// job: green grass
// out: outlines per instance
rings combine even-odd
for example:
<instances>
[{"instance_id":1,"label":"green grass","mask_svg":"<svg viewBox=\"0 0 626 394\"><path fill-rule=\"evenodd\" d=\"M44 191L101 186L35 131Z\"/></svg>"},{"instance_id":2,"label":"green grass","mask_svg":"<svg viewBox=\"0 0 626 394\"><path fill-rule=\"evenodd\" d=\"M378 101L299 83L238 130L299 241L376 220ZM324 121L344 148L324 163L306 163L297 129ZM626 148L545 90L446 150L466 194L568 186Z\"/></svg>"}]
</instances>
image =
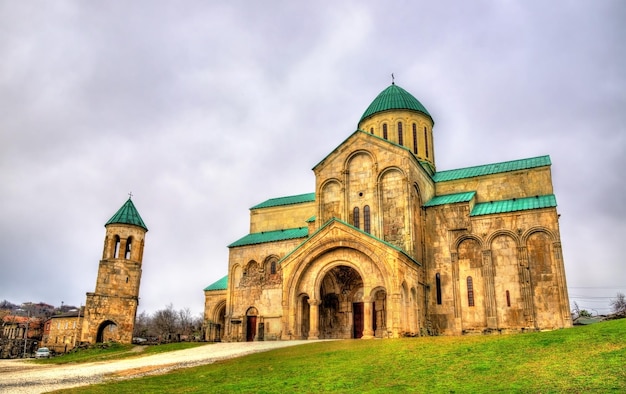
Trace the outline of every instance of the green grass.
<instances>
[{"instance_id":1,"label":"green grass","mask_svg":"<svg viewBox=\"0 0 626 394\"><path fill-rule=\"evenodd\" d=\"M497 336L437 337L376 340L350 340L313 343L256 354L204 366L180 370L164 375L147 377L62 391L66 393L231 393L283 393L304 392L380 393L401 392L447 393L547 393L626 392L626 319L550 332Z\"/></svg>"},{"instance_id":2,"label":"green grass","mask_svg":"<svg viewBox=\"0 0 626 394\"><path fill-rule=\"evenodd\" d=\"M205 343L189 342L182 342L151 346L145 346L127 345L116 343L108 344L105 346L96 346L91 348L68 353L47 359L43 359L31 360L31 362L41 364L58 364L79 363L101 361L111 361L125 358L134 357L190 348L205 345Z\"/></svg>"}]
</instances>

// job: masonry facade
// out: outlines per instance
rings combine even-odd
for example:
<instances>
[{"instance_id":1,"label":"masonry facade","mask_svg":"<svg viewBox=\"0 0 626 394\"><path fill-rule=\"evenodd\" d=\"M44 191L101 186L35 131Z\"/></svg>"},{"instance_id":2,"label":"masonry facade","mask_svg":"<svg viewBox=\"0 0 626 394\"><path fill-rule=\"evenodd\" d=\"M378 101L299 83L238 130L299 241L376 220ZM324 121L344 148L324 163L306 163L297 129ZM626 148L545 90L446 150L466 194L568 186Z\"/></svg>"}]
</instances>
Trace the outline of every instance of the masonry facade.
<instances>
[{"instance_id":1,"label":"masonry facade","mask_svg":"<svg viewBox=\"0 0 626 394\"><path fill-rule=\"evenodd\" d=\"M444 171L436 170L433 134L434 121L422 103L394 83L378 95L361 117L357 130L313 168L316 178L314 193L274 198L250 208L250 233L229 245L228 275L205 288L206 337L210 340L237 341L336 338L381 338L422 335L458 335L474 333L513 332L571 327L571 320L549 156L543 156Z\"/></svg>"},{"instance_id":2,"label":"masonry facade","mask_svg":"<svg viewBox=\"0 0 626 394\"><path fill-rule=\"evenodd\" d=\"M87 293L85 306L74 312L52 317L45 326L42 344L57 351L64 352L82 343L98 343L112 341L123 343L131 343L139 298L139 293L142 270L145 235L148 230L130 197L105 225L106 230L102 258L99 263L95 291Z\"/></svg>"}]
</instances>

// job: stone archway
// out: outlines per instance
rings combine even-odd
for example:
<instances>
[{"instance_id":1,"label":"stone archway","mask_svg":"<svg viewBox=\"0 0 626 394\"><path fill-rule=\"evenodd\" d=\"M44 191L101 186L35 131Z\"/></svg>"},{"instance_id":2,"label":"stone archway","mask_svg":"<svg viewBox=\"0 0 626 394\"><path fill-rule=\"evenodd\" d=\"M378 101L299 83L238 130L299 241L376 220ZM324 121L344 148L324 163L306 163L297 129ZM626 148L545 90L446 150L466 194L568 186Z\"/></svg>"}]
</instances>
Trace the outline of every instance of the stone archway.
<instances>
[{"instance_id":1,"label":"stone archway","mask_svg":"<svg viewBox=\"0 0 626 394\"><path fill-rule=\"evenodd\" d=\"M258 312L256 308L250 307L246 313L246 342L250 342L255 340L257 335L257 322Z\"/></svg>"},{"instance_id":2,"label":"stone archway","mask_svg":"<svg viewBox=\"0 0 626 394\"><path fill-rule=\"evenodd\" d=\"M321 282L319 292L320 296L319 313L319 339L342 338L359 338L363 337L364 321L363 292L363 280L361 276L354 268L340 264L327 272Z\"/></svg>"},{"instance_id":3,"label":"stone archway","mask_svg":"<svg viewBox=\"0 0 626 394\"><path fill-rule=\"evenodd\" d=\"M109 341L118 341L118 327L116 323L110 320L106 320L99 325L96 338L96 343L101 343Z\"/></svg>"}]
</instances>

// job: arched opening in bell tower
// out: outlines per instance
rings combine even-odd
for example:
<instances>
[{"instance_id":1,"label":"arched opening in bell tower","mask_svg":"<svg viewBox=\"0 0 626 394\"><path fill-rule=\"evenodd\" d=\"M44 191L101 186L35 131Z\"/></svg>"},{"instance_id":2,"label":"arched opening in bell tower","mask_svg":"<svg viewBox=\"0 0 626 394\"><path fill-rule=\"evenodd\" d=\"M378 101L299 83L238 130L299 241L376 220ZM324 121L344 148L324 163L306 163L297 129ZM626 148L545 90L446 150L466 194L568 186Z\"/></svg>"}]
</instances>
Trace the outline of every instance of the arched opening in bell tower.
<instances>
[{"instance_id":1,"label":"arched opening in bell tower","mask_svg":"<svg viewBox=\"0 0 626 394\"><path fill-rule=\"evenodd\" d=\"M105 320L107 321L102 322L98 328L96 339L96 343L101 343L111 341L118 341L118 327L116 323L110 320Z\"/></svg>"}]
</instances>

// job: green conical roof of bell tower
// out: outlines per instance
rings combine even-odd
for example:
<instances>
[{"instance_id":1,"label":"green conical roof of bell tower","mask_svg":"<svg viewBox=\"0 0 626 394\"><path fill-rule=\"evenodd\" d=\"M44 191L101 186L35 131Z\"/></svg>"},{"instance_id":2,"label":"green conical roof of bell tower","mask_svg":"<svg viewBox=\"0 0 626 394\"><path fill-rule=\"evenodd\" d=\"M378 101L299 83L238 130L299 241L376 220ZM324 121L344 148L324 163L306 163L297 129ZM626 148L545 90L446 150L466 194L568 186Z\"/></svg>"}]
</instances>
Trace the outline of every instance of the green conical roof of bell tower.
<instances>
[{"instance_id":1,"label":"green conical roof of bell tower","mask_svg":"<svg viewBox=\"0 0 626 394\"><path fill-rule=\"evenodd\" d=\"M405 90L394 83L380 93L369 106L363 114L359 121L359 125L364 120L374 114L390 110L395 110L402 109L418 111L426 115L432 119L432 117L426 109L415 97Z\"/></svg>"},{"instance_id":2,"label":"green conical roof of bell tower","mask_svg":"<svg viewBox=\"0 0 626 394\"><path fill-rule=\"evenodd\" d=\"M130 197L125 203L111 218L105 225L105 227L110 224L125 224L134 225L142 228L148 231L147 227L140 216Z\"/></svg>"}]
</instances>

